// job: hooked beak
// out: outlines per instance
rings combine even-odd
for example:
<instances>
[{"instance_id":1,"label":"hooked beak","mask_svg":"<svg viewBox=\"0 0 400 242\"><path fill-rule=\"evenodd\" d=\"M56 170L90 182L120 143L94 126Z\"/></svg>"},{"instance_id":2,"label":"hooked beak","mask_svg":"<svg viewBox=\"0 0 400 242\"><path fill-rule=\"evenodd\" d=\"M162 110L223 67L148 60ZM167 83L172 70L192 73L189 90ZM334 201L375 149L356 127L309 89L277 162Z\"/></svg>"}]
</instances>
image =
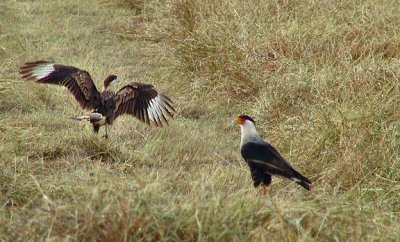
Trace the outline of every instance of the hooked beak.
<instances>
[{"instance_id":1,"label":"hooked beak","mask_svg":"<svg viewBox=\"0 0 400 242\"><path fill-rule=\"evenodd\" d=\"M237 120L235 119L233 120L232 120L228 126L229 127L237 125Z\"/></svg>"}]
</instances>

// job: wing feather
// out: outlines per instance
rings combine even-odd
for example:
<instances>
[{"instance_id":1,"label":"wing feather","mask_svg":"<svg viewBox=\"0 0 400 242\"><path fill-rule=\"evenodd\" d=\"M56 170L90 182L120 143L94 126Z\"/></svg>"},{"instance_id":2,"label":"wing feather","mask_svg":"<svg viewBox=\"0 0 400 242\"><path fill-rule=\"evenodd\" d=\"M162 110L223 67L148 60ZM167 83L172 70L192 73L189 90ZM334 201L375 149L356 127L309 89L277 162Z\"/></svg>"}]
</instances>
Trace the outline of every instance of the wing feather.
<instances>
[{"instance_id":1,"label":"wing feather","mask_svg":"<svg viewBox=\"0 0 400 242\"><path fill-rule=\"evenodd\" d=\"M311 181L307 178L295 170L278 152L273 146L265 142L261 143L257 142L249 142L243 145L241 149L241 153L246 162L251 163L258 169L262 170L272 175L278 175L286 177L293 180L302 186L309 190L311 185Z\"/></svg>"},{"instance_id":2,"label":"wing feather","mask_svg":"<svg viewBox=\"0 0 400 242\"><path fill-rule=\"evenodd\" d=\"M75 67L57 64L44 61L37 61L33 62L27 62L19 68L19 72L24 80L32 80L38 83L43 83L64 86L70 91L83 109L89 110L97 108L101 103L101 96L94 83L90 75L87 71L79 69Z\"/></svg>"},{"instance_id":3,"label":"wing feather","mask_svg":"<svg viewBox=\"0 0 400 242\"><path fill-rule=\"evenodd\" d=\"M173 114L175 113L174 105L171 99L164 95L160 93L155 89L153 85L143 83L133 82L119 89L116 95L116 106L115 117L125 114L130 114L134 116L141 121L148 124L154 123L157 126L163 126L164 124L168 124L169 119L173 118Z\"/></svg>"},{"instance_id":4,"label":"wing feather","mask_svg":"<svg viewBox=\"0 0 400 242\"><path fill-rule=\"evenodd\" d=\"M276 150L273 146L265 142L263 143L258 143L250 142L242 146L241 150L243 158L247 161L250 161L256 164L264 165L267 170L272 174L278 174L286 177L290 177L292 173L293 168Z\"/></svg>"}]
</instances>

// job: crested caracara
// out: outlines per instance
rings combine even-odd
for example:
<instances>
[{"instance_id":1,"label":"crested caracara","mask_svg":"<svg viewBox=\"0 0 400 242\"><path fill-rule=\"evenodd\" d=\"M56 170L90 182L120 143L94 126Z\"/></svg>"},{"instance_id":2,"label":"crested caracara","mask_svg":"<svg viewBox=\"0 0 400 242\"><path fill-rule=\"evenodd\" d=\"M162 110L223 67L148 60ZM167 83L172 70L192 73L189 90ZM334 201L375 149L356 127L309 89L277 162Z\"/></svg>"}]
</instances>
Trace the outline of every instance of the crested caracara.
<instances>
[{"instance_id":1,"label":"crested caracara","mask_svg":"<svg viewBox=\"0 0 400 242\"><path fill-rule=\"evenodd\" d=\"M117 76L113 75L108 76L104 81L104 90L99 92L94 83L90 74L86 71L75 67L52 63L44 61L27 62L19 68L19 72L24 80L32 80L37 83L44 83L58 85L66 87L73 95L82 108L91 112L87 115L76 118L89 120L92 124L94 132L97 133L102 125L105 125L105 137L108 138L108 125L112 125L115 119L119 116L125 114L130 114L143 122L157 126L162 126L168 122L175 112L174 105L171 99L159 92L150 84L136 82L132 82L124 86L117 92L112 91L113 82L117 80Z\"/></svg>"},{"instance_id":2,"label":"crested caracara","mask_svg":"<svg viewBox=\"0 0 400 242\"><path fill-rule=\"evenodd\" d=\"M266 188L271 184L271 175L279 175L291 179L306 189L310 191L311 181L299 173L283 158L273 146L263 140L256 131L255 122L252 118L246 115L241 115L232 121L232 125L239 124L241 129L241 155L250 167L251 174L255 188L262 184L265 194Z\"/></svg>"}]
</instances>

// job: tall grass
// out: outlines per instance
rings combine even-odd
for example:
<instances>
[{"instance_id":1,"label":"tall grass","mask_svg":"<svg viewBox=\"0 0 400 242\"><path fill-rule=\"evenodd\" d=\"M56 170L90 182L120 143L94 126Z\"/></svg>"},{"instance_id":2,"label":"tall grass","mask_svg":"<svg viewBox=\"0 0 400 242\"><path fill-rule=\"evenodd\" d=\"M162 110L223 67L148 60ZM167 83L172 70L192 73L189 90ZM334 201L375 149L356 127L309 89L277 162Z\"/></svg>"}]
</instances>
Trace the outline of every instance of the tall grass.
<instances>
[{"instance_id":1,"label":"tall grass","mask_svg":"<svg viewBox=\"0 0 400 242\"><path fill-rule=\"evenodd\" d=\"M0 149L0 240L153 241L157 240L220 241L398 241L400 232L400 158L399 47L400 3L396 1L251 1L167 0L133 1L27 1L19 2L7 0L0 5ZM169 127L159 129L148 127L127 116L118 119L111 131L111 141L91 134L90 125L71 121L67 118L81 112L73 97L61 88L23 82L17 75L17 69L24 61L46 59L87 69L98 84L108 74L119 74L124 84L134 80L152 83L175 100L179 114ZM259 132L270 142L300 171L314 182L313 190L309 193L288 180L274 178L268 196L254 195L250 174L239 152L239 129L226 127L230 120L243 112L256 118Z\"/></svg>"}]
</instances>

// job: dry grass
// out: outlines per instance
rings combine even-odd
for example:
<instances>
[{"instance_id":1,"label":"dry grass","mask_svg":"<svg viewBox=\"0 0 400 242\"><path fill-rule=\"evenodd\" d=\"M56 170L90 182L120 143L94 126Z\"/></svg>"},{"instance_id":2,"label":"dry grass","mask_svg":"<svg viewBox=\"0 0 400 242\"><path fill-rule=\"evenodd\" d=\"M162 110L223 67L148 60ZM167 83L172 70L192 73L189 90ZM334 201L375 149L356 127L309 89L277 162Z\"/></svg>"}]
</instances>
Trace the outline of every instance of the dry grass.
<instances>
[{"instance_id":1,"label":"dry grass","mask_svg":"<svg viewBox=\"0 0 400 242\"><path fill-rule=\"evenodd\" d=\"M258 0L247 3L243 1L153 0L95 1L18 1L6 0L0 3L0 163L0 241L26 240L117 241L155 240L218 241L398 241L400 232L400 94L399 77L400 5L398 1L266 1ZM79 114L80 110L73 98L61 88L28 84L21 81L16 70L24 61L48 59L81 67L89 71L98 83L108 74L117 73L126 83L134 79L155 84L177 102L179 114L169 127L162 129L147 127L127 116L117 120L111 132L111 141L92 135L89 126L68 120L69 116ZM296 167L315 182L314 190L309 192L286 180L275 178L268 197L254 197L250 174L239 153L239 129L225 128L232 117L245 112L257 120L259 130Z\"/></svg>"}]
</instances>

